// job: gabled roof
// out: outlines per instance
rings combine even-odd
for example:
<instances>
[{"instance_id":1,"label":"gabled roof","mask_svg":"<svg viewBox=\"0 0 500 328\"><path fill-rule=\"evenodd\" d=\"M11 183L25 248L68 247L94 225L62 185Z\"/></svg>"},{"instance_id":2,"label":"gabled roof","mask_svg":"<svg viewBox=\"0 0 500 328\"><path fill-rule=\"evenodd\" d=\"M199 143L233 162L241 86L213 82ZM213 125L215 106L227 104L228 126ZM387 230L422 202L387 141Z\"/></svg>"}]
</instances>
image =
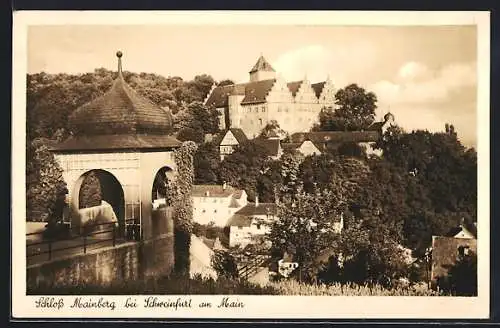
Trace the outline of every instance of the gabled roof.
<instances>
[{"instance_id":1,"label":"gabled roof","mask_svg":"<svg viewBox=\"0 0 500 328\"><path fill-rule=\"evenodd\" d=\"M296 81L287 83L287 85L289 89L292 94L293 98L296 95L299 89L303 82L302 80L300 81Z\"/></svg>"},{"instance_id":2,"label":"gabled roof","mask_svg":"<svg viewBox=\"0 0 500 328\"><path fill-rule=\"evenodd\" d=\"M276 215L277 211L277 207L275 203L260 203L257 207L255 203L248 203L247 205L235 213L236 214L248 216L259 215L265 215L269 214Z\"/></svg>"},{"instance_id":3,"label":"gabled roof","mask_svg":"<svg viewBox=\"0 0 500 328\"><path fill-rule=\"evenodd\" d=\"M121 134L119 135L83 135L71 136L61 143L51 147L51 150L56 152L61 151L85 151L108 150L163 149L167 149L179 147L182 143L172 136L165 135L131 134Z\"/></svg>"},{"instance_id":4,"label":"gabled roof","mask_svg":"<svg viewBox=\"0 0 500 328\"><path fill-rule=\"evenodd\" d=\"M172 123L172 119L171 114L152 102L148 99L137 94L124 80L120 70L118 77L114 82L111 88L103 95L81 106L72 113L69 118L69 124L73 133L78 135L125 134L145 133L150 134L166 134L171 131Z\"/></svg>"},{"instance_id":5,"label":"gabled roof","mask_svg":"<svg viewBox=\"0 0 500 328\"><path fill-rule=\"evenodd\" d=\"M323 90L326 83L327 82L321 82L317 83L311 84L311 86L313 89L315 93L317 98L319 98Z\"/></svg>"},{"instance_id":6,"label":"gabled roof","mask_svg":"<svg viewBox=\"0 0 500 328\"><path fill-rule=\"evenodd\" d=\"M228 105L228 95L234 95L238 94L244 96L245 84L237 84L234 85L219 86L213 89L208 98L205 105L212 106L216 108L227 107Z\"/></svg>"},{"instance_id":7,"label":"gabled roof","mask_svg":"<svg viewBox=\"0 0 500 328\"><path fill-rule=\"evenodd\" d=\"M279 151L280 147L280 142L279 138L255 138L254 141L259 145L266 151L266 155L269 156L278 156Z\"/></svg>"},{"instance_id":8,"label":"gabled roof","mask_svg":"<svg viewBox=\"0 0 500 328\"><path fill-rule=\"evenodd\" d=\"M195 197L228 197L235 193L236 189L230 186L226 186L225 190L222 185L193 185L192 188L192 196ZM208 196L207 196L207 192L208 192Z\"/></svg>"},{"instance_id":9,"label":"gabled roof","mask_svg":"<svg viewBox=\"0 0 500 328\"><path fill-rule=\"evenodd\" d=\"M459 233L463 231L467 233L469 233L475 238L477 238L477 229L475 225L471 224L464 224L450 230L446 235L448 237L453 237L457 235Z\"/></svg>"},{"instance_id":10,"label":"gabled roof","mask_svg":"<svg viewBox=\"0 0 500 328\"><path fill-rule=\"evenodd\" d=\"M239 144L241 144L247 141L248 141L248 139L245 134L243 130L239 128L230 128L223 133L219 133L217 137L214 140L215 144L220 145L223 140L229 131L231 131L231 132Z\"/></svg>"},{"instance_id":11,"label":"gabled roof","mask_svg":"<svg viewBox=\"0 0 500 328\"><path fill-rule=\"evenodd\" d=\"M245 96L241 103L242 105L247 104L251 104L262 103L266 102L266 98L269 92L273 86L276 80L274 79L270 79L268 80L264 80L247 83L245 87Z\"/></svg>"},{"instance_id":12,"label":"gabled roof","mask_svg":"<svg viewBox=\"0 0 500 328\"><path fill-rule=\"evenodd\" d=\"M250 71L249 73L251 73L259 71L270 71L274 72L275 71L272 67L262 55L258 58L258 59L256 63Z\"/></svg>"},{"instance_id":13,"label":"gabled roof","mask_svg":"<svg viewBox=\"0 0 500 328\"><path fill-rule=\"evenodd\" d=\"M246 227L250 227L252 222L252 218L247 216L238 214L234 214L228 221L226 224L226 226L232 227L230 226Z\"/></svg>"},{"instance_id":14,"label":"gabled roof","mask_svg":"<svg viewBox=\"0 0 500 328\"><path fill-rule=\"evenodd\" d=\"M248 139L243 130L239 128L230 128L229 130L240 144L245 142L249 140Z\"/></svg>"}]
</instances>

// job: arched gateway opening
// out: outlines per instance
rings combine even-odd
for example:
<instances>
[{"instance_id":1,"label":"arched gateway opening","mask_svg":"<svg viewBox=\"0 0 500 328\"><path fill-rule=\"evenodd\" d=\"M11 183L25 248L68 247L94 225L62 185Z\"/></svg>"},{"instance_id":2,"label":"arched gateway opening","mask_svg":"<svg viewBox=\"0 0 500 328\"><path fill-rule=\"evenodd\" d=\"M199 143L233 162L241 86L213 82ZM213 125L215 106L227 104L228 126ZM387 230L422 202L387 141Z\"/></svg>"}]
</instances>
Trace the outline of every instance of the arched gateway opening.
<instances>
[{"instance_id":1,"label":"arched gateway opening","mask_svg":"<svg viewBox=\"0 0 500 328\"><path fill-rule=\"evenodd\" d=\"M158 170L153 181L152 190L152 230L153 236L157 236L165 234L173 233L173 210L172 206L173 198L173 185L172 183L174 172L170 167L164 166Z\"/></svg>"},{"instance_id":2,"label":"arched gateway opening","mask_svg":"<svg viewBox=\"0 0 500 328\"><path fill-rule=\"evenodd\" d=\"M113 174L103 169L95 169L86 172L78 178L74 186L72 200L72 205L73 209L78 210L78 215L74 215L72 219L72 226L80 229L85 222L92 218L84 209L91 208L98 208L95 206L102 206L106 207L106 203L110 205L118 223L118 233L123 236L125 227L125 202L123 188L121 184ZM113 215L104 210L100 215L101 219L111 222L113 219Z\"/></svg>"}]
</instances>

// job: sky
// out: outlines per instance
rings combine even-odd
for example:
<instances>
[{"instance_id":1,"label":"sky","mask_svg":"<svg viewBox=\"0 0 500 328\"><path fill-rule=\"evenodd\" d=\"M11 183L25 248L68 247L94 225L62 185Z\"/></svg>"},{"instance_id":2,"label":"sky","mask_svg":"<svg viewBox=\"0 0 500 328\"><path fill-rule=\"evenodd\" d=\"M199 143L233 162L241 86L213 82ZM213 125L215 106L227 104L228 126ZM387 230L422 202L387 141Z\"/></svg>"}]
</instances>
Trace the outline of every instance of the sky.
<instances>
[{"instance_id":1,"label":"sky","mask_svg":"<svg viewBox=\"0 0 500 328\"><path fill-rule=\"evenodd\" d=\"M164 76L179 76L188 81L198 74L210 74L217 80L230 79L236 82L248 82L248 72L262 54L287 81L300 80L305 77L313 83L323 81L329 76L338 89L355 82L378 97L377 120L389 111L394 114L397 123L408 131L419 129L442 131L446 122L454 125L462 142L468 146L476 146L477 60L477 39L475 26L370 26L252 25L142 25L132 26L63 25L59 26L30 26L28 33L28 73L85 73L101 67L117 70L116 50L121 50L124 71L158 73Z\"/></svg>"}]
</instances>

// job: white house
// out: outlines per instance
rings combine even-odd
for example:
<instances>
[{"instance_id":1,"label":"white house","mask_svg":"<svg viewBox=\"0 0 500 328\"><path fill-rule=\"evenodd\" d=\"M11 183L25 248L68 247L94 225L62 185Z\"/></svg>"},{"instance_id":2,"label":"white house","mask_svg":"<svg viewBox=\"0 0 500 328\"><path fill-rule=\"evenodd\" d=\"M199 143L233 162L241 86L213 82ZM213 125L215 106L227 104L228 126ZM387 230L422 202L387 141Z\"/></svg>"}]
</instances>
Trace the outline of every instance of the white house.
<instances>
[{"instance_id":1,"label":"white house","mask_svg":"<svg viewBox=\"0 0 500 328\"><path fill-rule=\"evenodd\" d=\"M282 144L282 148L288 150L295 150L302 154L304 156L321 155L321 152L311 140L303 140L305 141L294 143L284 143Z\"/></svg>"},{"instance_id":2,"label":"white house","mask_svg":"<svg viewBox=\"0 0 500 328\"><path fill-rule=\"evenodd\" d=\"M259 203L257 198L255 203L249 203L244 207L239 210L231 217L227 223L229 230L229 246L232 247L239 245L244 247L251 243L257 237L262 236L270 232L269 223L276 218L276 205L273 203Z\"/></svg>"},{"instance_id":3,"label":"white house","mask_svg":"<svg viewBox=\"0 0 500 328\"><path fill-rule=\"evenodd\" d=\"M216 226L223 227L226 223L235 213L246 205L247 205L247 193L243 190L239 190L225 184L221 185L193 185L192 191L193 209L193 221L202 224L208 224L213 221Z\"/></svg>"},{"instance_id":4,"label":"white house","mask_svg":"<svg viewBox=\"0 0 500 328\"><path fill-rule=\"evenodd\" d=\"M235 148L248 140L245 134L242 129L236 128L231 128L226 131L216 142L218 144L219 148L220 157L221 161L224 160L224 157L234 152Z\"/></svg>"}]
</instances>

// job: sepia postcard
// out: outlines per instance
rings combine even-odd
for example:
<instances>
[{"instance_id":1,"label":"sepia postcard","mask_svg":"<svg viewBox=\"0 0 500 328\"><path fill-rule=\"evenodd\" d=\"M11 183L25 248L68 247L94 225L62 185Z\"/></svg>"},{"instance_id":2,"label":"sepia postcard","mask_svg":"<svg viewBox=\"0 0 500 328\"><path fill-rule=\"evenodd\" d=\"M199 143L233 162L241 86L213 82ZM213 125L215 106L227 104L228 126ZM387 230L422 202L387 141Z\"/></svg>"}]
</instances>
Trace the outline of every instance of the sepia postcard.
<instances>
[{"instance_id":1,"label":"sepia postcard","mask_svg":"<svg viewBox=\"0 0 500 328\"><path fill-rule=\"evenodd\" d=\"M489 120L490 12L213 11L81 12L21 11L14 13L13 40L11 295L13 319L129 318L178 319L320 319L489 318L490 269Z\"/></svg>"}]
</instances>

